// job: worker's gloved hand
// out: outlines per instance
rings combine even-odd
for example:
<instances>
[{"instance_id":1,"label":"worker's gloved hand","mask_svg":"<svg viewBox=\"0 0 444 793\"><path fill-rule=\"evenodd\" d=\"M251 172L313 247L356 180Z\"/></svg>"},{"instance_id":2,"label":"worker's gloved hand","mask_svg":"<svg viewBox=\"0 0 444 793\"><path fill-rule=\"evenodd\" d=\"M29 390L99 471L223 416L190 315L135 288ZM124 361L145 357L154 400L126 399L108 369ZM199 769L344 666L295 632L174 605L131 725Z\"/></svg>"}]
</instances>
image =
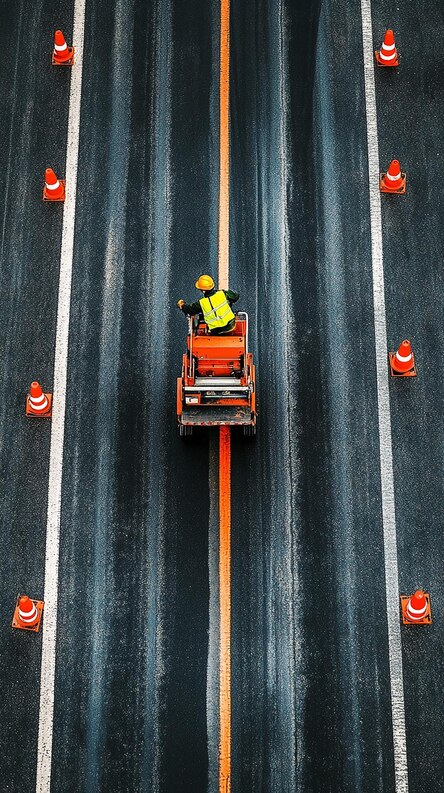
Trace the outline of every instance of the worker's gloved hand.
<instances>
[{"instance_id":1,"label":"worker's gloved hand","mask_svg":"<svg viewBox=\"0 0 444 793\"><path fill-rule=\"evenodd\" d=\"M177 301L177 307L178 305L179 309L181 309L185 302L183 299L181 299Z\"/></svg>"}]
</instances>

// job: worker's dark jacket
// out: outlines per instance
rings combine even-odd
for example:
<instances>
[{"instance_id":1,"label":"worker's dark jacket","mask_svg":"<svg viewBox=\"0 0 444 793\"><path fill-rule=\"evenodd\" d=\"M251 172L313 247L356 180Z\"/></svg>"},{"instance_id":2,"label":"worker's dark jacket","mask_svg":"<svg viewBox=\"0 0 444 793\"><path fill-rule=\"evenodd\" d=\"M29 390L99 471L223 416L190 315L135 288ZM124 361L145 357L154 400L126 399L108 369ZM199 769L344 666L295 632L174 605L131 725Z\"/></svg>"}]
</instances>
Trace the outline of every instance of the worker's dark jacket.
<instances>
[{"instance_id":1,"label":"worker's dark jacket","mask_svg":"<svg viewBox=\"0 0 444 793\"><path fill-rule=\"evenodd\" d=\"M184 304L181 309L186 315L193 316L198 314L202 314L202 308L199 301L197 301L191 304ZM239 293L229 290L221 290L223 291L230 306L239 299ZM224 327L211 330L212 335L216 335L221 333L225 333L233 328L235 324L235 320L232 320ZM204 297L208 298L215 294L219 290L213 289L210 291L203 292Z\"/></svg>"}]
</instances>

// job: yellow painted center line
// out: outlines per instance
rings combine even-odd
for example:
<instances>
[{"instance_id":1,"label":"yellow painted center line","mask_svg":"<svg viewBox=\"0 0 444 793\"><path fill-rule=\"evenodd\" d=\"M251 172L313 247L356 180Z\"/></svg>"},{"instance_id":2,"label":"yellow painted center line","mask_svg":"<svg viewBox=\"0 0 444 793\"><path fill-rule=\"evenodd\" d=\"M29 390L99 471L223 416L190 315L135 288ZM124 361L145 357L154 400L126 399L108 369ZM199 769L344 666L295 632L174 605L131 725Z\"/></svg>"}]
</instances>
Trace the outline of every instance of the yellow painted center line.
<instances>
[{"instance_id":1,"label":"yellow painted center line","mask_svg":"<svg viewBox=\"0 0 444 793\"><path fill-rule=\"evenodd\" d=\"M230 793L231 787L231 464L230 427L221 426L219 436L219 524L220 528L219 551L220 624L219 694L220 720L220 744L219 793ZM229 257L229 66L230 44L229 36L230 16L230 0L220 0L220 151L219 198L218 255L218 284L220 289L228 289Z\"/></svg>"}]
</instances>

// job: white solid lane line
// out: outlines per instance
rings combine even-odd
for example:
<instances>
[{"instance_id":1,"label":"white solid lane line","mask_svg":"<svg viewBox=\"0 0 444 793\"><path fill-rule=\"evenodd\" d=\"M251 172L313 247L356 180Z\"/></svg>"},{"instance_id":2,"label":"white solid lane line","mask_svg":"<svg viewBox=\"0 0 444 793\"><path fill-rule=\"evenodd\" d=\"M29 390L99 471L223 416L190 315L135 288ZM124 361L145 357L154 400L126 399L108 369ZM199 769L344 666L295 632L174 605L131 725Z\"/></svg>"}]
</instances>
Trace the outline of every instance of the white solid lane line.
<instances>
[{"instance_id":1,"label":"white solid lane line","mask_svg":"<svg viewBox=\"0 0 444 793\"><path fill-rule=\"evenodd\" d=\"M383 262L381 208L379 188L379 158L375 90L373 41L371 11L371 0L361 0L365 89L369 174L371 240L377 385L381 480L387 616L388 620L388 644L389 658L396 793L408 793L408 772L406 746L405 715L399 605L399 589L391 432L389 389L387 358L387 341Z\"/></svg>"},{"instance_id":2,"label":"white solid lane line","mask_svg":"<svg viewBox=\"0 0 444 793\"><path fill-rule=\"evenodd\" d=\"M46 541L44 599L45 603L43 625L38 744L36 786L37 793L50 793L53 728L56 639L61 495L65 415L68 347L76 196L82 79L85 0L75 0L74 11L73 42L75 49L75 64L71 71L66 164L66 197L63 210L63 217L55 351L53 401L50 452Z\"/></svg>"}]
</instances>

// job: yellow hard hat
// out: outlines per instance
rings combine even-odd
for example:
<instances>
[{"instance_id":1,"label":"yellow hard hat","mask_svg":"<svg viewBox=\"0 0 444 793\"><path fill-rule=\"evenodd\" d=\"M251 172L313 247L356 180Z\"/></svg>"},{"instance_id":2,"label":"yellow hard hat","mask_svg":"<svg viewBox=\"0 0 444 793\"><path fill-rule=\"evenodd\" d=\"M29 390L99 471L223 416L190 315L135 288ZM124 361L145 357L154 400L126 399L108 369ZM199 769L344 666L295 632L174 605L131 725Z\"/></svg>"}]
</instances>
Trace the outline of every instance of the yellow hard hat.
<instances>
[{"instance_id":1,"label":"yellow hard hat","mask_svg":"<svg viewBox=\"0 0 444 793\"><path fill-rule=\"evenodd\" d=\"M214 289L214 281L212 277L208 275L201 275L195 284L196 289L203 291L208 291Z\"/></svg>"}]
</instances>

